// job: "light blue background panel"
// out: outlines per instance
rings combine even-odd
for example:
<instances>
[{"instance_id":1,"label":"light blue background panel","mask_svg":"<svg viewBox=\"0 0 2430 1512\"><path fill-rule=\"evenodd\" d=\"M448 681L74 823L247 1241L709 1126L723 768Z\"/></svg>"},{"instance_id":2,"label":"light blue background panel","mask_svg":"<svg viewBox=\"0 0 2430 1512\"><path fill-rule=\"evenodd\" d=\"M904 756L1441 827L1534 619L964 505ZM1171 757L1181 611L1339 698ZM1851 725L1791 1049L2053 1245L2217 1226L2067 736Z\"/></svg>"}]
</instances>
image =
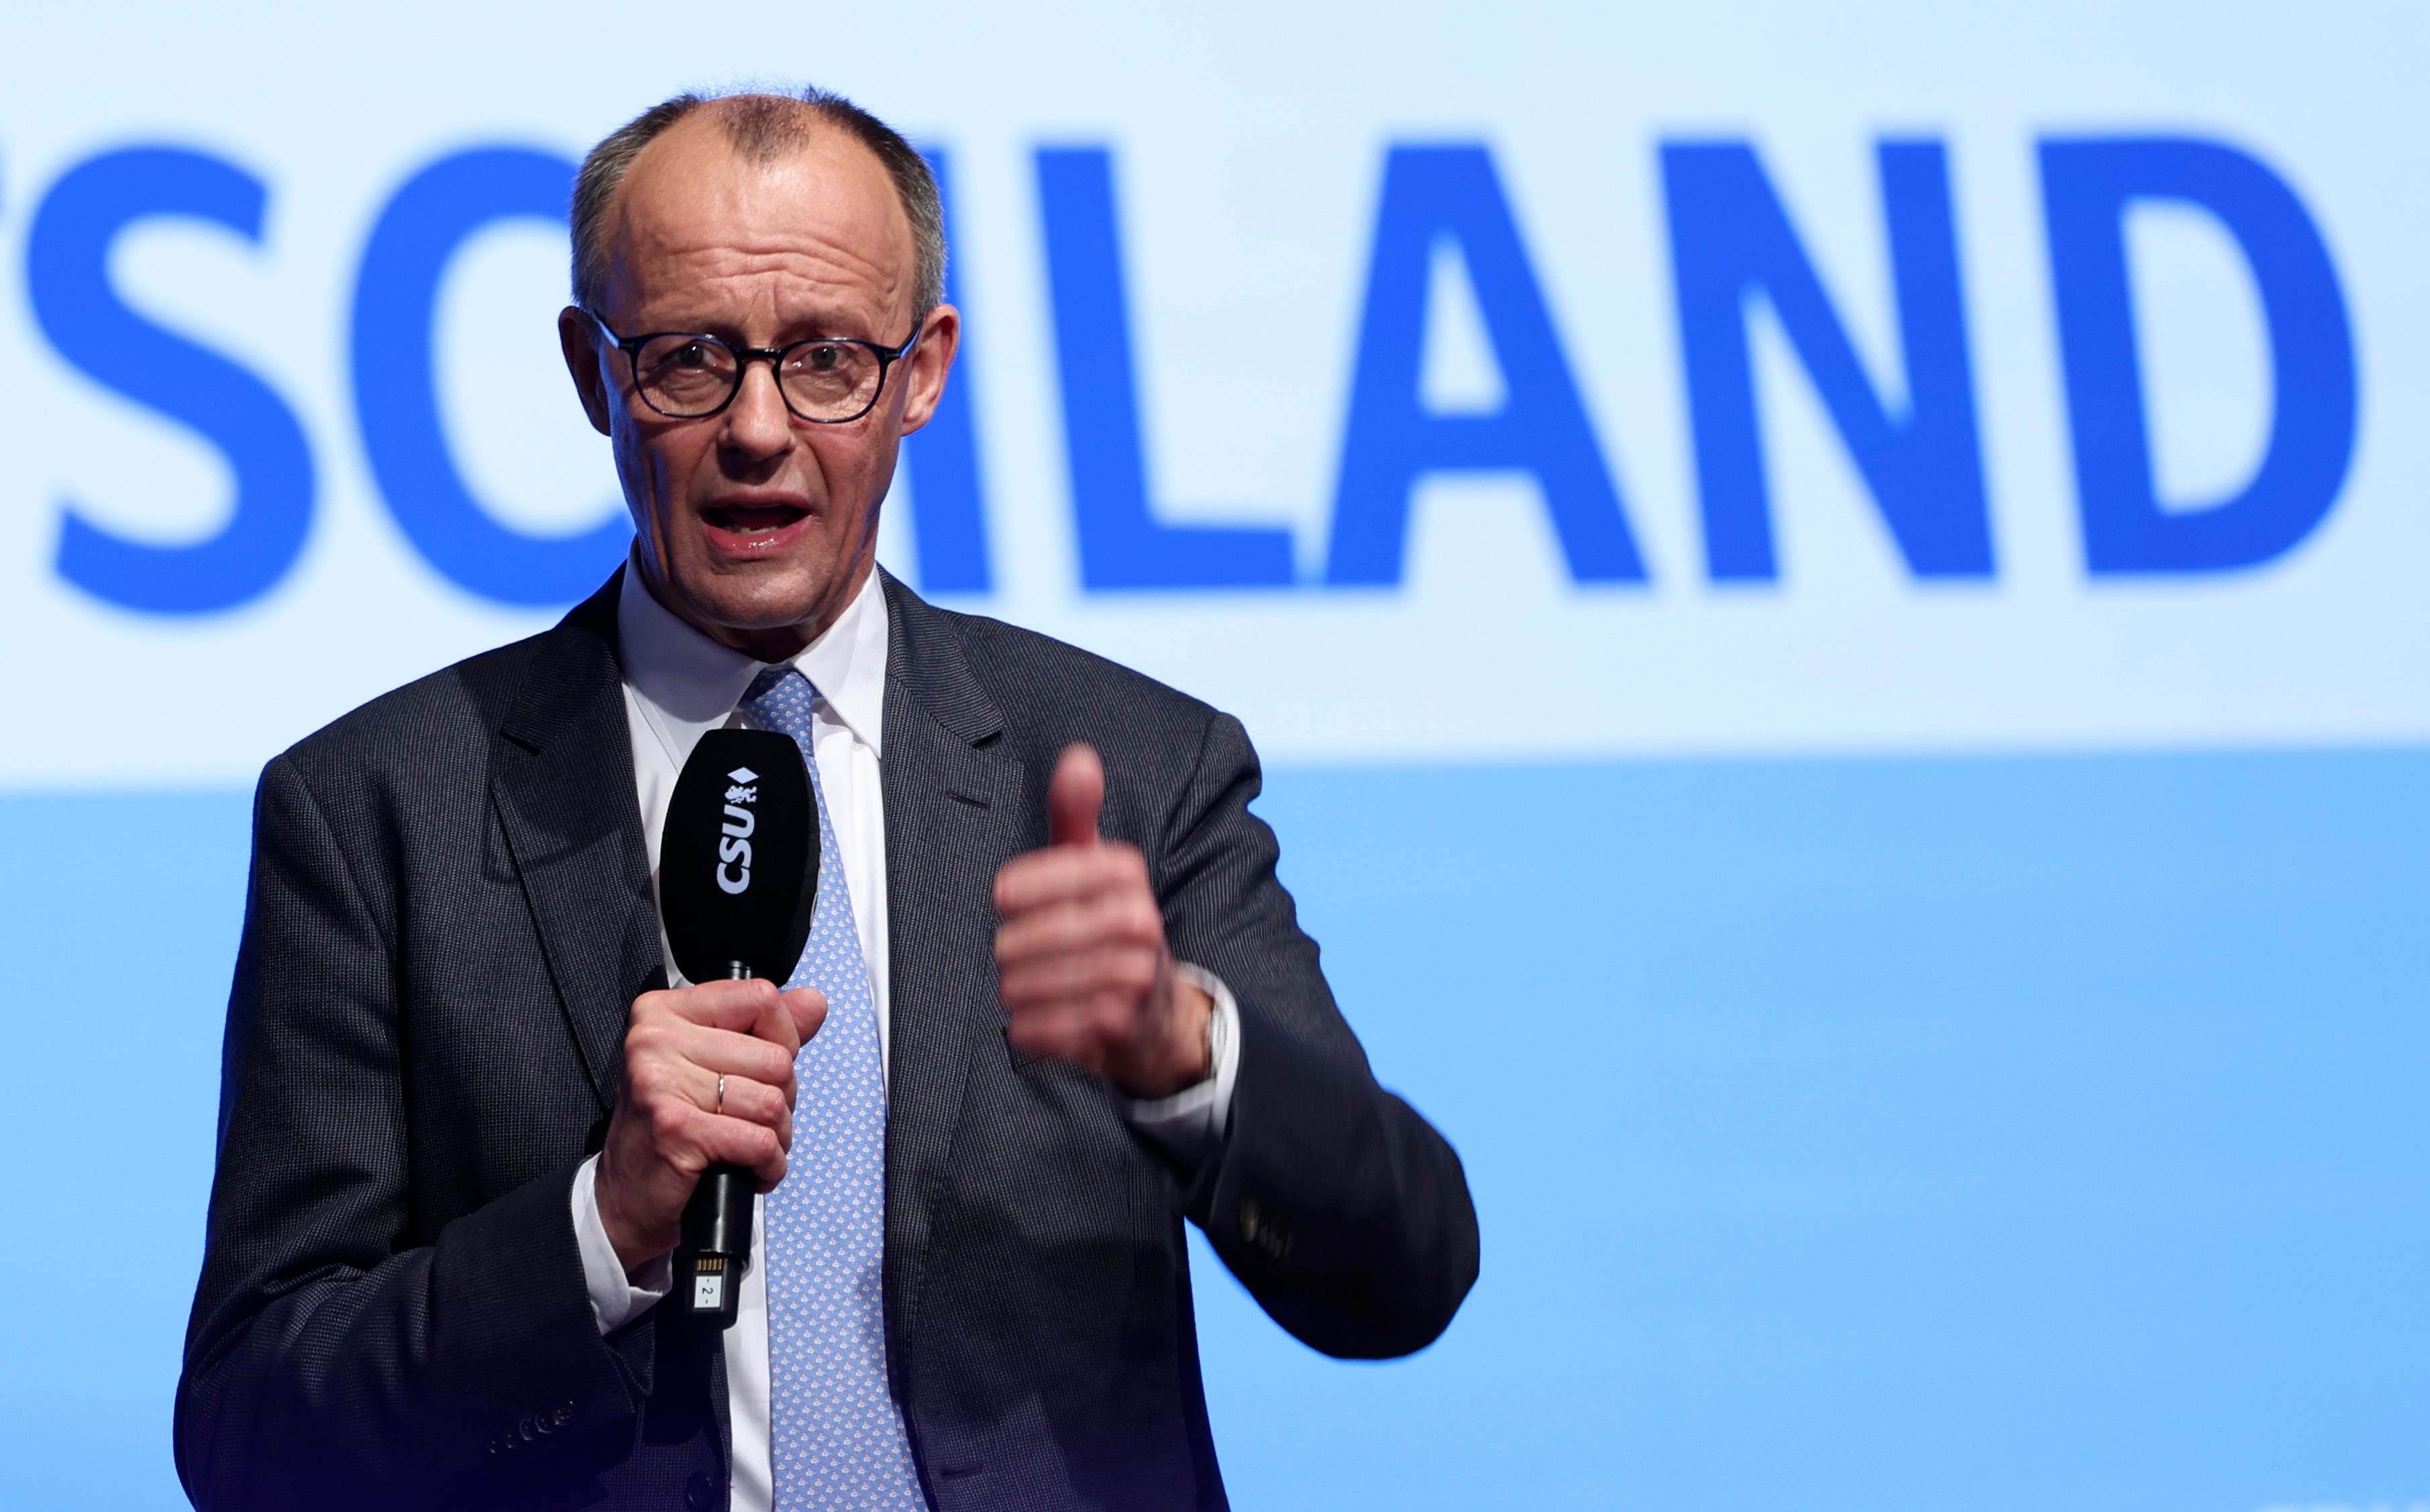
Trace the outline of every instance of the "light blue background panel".
<instances>
[{"instance_id":1,"label":"light blue background panel","mask_svg":"<svg viewBox=\"0 0 2430 1512\"><path fill-rule=\"evenodd\" d=\"M1446 1339L1411 1362L1337 1365L1292 1343L1197 1249L1198 1303L1213 1427L1241 1507L1563 1507L2216 1511L2430 1498L2424 1008L2422 917L2430 899L2430 753L2357 753L1815 760L1279 771L1259 806L1284 838L1284 871L1379 1073L1445 1128L1466 1159L1484 1227L1484 1276ZM225 989L240 923L248 806L241 794L0 797L0 946L16 968L0 1138L12 1156L0 1259L0 1504L105 1508L179 1505L166 1441L178 1344L200 1249ZM111 1242L90 1257L51 1249L49 1221L99 1206Z\"/></svg>"}]
</instances>

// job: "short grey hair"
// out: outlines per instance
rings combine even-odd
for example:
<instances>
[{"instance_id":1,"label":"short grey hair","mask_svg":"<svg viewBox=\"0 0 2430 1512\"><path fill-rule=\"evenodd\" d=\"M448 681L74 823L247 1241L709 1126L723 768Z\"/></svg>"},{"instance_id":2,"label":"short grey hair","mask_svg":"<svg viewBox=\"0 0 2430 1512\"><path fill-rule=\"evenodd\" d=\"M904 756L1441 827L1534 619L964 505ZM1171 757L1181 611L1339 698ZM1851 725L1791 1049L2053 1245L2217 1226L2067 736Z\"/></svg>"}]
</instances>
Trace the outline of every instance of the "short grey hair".
<instances>
[{"instance_id":1,"label":"short grey hair","mask_svg":"<svg viewBox=\"0 0 2430 1512\"><path fill-rule=\"evenodd\" d=\"M602 239L604 222L623 177L640 152L674 124L701 108L715 105L731 145L748 161L770 163L805 147L816 124L841 129L873 153L887 171L910 227L915 246L914 321L943 302L947 251L940 194L927 161L899 132L841 95L807 86L796 92L683 93L652 107L602 140L587 155L577 174L571 205L572 289L575 304L597 312L608 280L608 254Z\"/></svg>"}]
</instances>

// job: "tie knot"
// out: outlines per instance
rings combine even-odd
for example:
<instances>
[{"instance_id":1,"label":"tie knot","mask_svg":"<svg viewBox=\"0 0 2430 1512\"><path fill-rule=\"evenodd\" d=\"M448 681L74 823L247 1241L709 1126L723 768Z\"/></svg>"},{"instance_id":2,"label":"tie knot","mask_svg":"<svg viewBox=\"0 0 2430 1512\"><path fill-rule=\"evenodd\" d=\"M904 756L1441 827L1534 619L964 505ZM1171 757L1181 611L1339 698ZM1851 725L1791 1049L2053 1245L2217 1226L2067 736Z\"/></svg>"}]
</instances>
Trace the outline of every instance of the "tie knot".
<instances>
[{"instance_id":1,"label":"tie knot","mask_svg":"<svg viewBox=\"0 0 2430 1512\"><path fill-rule=\"evenodd\" d=\"M748 687L740 706L748 717L760 727L807 740L811 734L815 689L798 669L788 664L764 668Z\"/></svg>"}]
</instances>

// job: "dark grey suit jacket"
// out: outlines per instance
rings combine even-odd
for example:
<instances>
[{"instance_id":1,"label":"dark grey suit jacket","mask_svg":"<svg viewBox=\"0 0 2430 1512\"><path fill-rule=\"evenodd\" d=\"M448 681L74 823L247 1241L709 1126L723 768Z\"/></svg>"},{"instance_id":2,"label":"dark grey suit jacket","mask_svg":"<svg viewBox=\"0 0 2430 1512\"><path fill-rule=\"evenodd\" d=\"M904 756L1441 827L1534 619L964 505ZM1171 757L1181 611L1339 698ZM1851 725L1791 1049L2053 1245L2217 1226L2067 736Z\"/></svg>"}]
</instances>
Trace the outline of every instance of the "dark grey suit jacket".
<instances>
[{"instance_id":1,"label":"dark grey suit jacket","mask_svg":"<svg viewBox=\"0 0 2430 1512\"><path fill-rule=\"evenodd\" d=\"M884 785L891 974L884 1281L890 1368L926 1491L935 1508L1221 1507L1224 1501L1201 1392L1182 1219L1190 1218L1276 1321L1321 1352L1371 1358L1419 1350L1444 1329L1477 1273L1476 1221L1456 1154L1412 1109L1375 1083L1274 873L1274 838L1248 810L1259 771L1238 722L1114 664L1000 623L937 610L890 578ZM653 1310L604 1340L593 1321L570 1216L571 1178L605 1133L633 997L664 982L617 658L614 580L554 628L378 698L272 761L259 783L248 910L225 1034L220 1159L176 1409L177 1465L198 1507L439 1505L724 1507L729 1438L719 1339ZM990 881L1001 863L1047 840L1043 789L1057 752L1085 739L1107 758L1106 832L1143 849L1175 954L1221 975L1241 1008L1240 1067L1226 1139L1199 1171L1181 1171L1135 1135L1101 1079L1009 1050L992 966Z\"/></svg>"}]
</instances>

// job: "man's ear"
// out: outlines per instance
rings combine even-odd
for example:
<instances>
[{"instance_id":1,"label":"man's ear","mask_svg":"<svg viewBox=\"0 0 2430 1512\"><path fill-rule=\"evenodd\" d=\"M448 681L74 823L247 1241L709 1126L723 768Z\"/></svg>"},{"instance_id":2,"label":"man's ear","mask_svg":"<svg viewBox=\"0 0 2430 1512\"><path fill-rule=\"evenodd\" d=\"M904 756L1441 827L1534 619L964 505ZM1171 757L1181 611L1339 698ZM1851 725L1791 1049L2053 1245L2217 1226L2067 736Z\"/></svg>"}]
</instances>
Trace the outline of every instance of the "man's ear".
<instances>
[{"instance_id":1,"label":"man's ear","mask_svg":"<svg viewBox=\"0 0 2430 1512\"><path fill-rule=\"evenodd\" d=\"M908 435L923 427L932 417L941 398L958 345L960 324L958 309L948 304L941 304L930 310L922 324L920 340L907 363L907 395L903 414L902 434Z\"/></svg>"},{"instance_id":2,"label":"man's ear","mask_svg":"<svg viewBox=\"0 0 2430 1512\"><path fill-rule=\"evenodd\" d=\"M604 436L611 434L609 397L602 370L601 356L593 341L595 328L587 314L570 306L561 310L558 323L562 353L585 411L596 430Z\"/></svg>"}]
</instances>

